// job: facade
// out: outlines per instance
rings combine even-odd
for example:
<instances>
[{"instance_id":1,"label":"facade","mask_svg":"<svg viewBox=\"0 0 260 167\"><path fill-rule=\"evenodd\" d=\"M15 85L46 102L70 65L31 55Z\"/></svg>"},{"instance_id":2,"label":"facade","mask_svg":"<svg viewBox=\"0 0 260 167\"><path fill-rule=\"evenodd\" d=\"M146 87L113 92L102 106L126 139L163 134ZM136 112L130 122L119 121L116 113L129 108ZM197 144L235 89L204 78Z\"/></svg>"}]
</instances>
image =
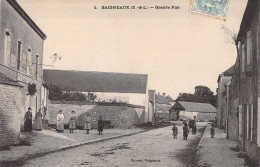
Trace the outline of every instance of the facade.
<instances>
[{"instance_id":1,"label":"facade","mask_svg":"<svg viewBox=\"0 0 260 167\"><path fill-rule=\"evenodd\" d=\"M0 88L0 99L6 99L1 101L4 105L1 104L0 111L1 116L0 119L0 137L4 141L0 143L0 147L3 146L19 143L19 136L21 129L23 131L24 115L28 107L32 108L33 118L37 110L41 108L42 104L41 92L43 83L42 82L42 72L43 42L46 38L46 36L36 24L31 19L19 5L15 0L1 0L0 3Z\"/></svg>"},{"instance_id":2,"label":"facade","mask_svg":"<svg viewBox=\"0 0 260 167\"><path fill-rule=\"evenodd\" d=\"M148 75L144 74L135 74L117 73L82 71L77 71L55 70L43 70L44 80L47 85L56 85L64 91L76 91L85 93L89 92L93 92L97 97L96 104L92 104L98 106L94 108L99 108L100 104L102 109L106 104L115 103L115 102L107 100L105 99L117 99L116 103L129 106L127 105L132 105L137 106L135 110L127 110L127 111L132 111L134 115L138 116L138 119L143 118L143 121L137 121L138 123L142 123L150 121L149 115L153 115L148 113L148 99L149 101L147 85ZM51 102L48 106L47 111L53 113L58 113L57 108L49 106L54 106L53 104L58 102ZM85 110L85 112L94 112L99 113L94 109L92 110ZM78 110L84 110L84 107L82 105L82 109L77 109L76 113L83 112ZM118 118L116 119L120 120L124 116L117 114ZM106 116L107 120L113 120L116 118L109 118L109 116ZM118 108L114 107L114 111L118 113ZM111 113L113 110L111 108Z\"/></svg>"},{"instance_id":3,"label":"facade","mask_svg":"<svg viewBox=\"0 0 260 167\"><path fill-rule=\"evenodd\" d=\"M173 120L185 120L185 121L194 119L194 116L196 116L197 120L202 121L211 121L215 119L216 115L216 108L211 105L212 104L206 103L187 102L181 101L177 101L169 110L171 114L171 118L173 118Z\"/></svg>"},{"instance_id":4,"label":"facade","mask_svg":"<svg viewBox=\"0 0 260 167\"><path fill-rule=\"evenodd\" d=\"M234 65L227 70L221 74L220 74L218 78L217 99L217 127L221 128L222 129L226 129L227 111L227 101L226 94L227 96L226 84L231 81L231 78L233 73Z\"/></svg>"},{"instance_id":5,"label":"facade","mask_svg":"<svg viewBox=\"0 0 260 167\"><path fill-rule=\"evenodd\" d=\"M156 120L168 119L170 118L169 115L169 110L172 106L173 102L169 100L172 99L169 95L167 97L165 93L162 94L164 95L160 95L159 91L158 94L155 95L155 110L156 114L155 116Z\"/></svg>"},{"instance_id":6,"label":"facade","mask_svg":"<svg viewBox=\"0 0 260 167\"><path fill-rule=\"evenodd\" d=\"M160 95L160 92L157 93L157 95L155 90L149 90L149 113L152 113L153 117L152 119L153 121L165 119L170 119L169 110L175 103L175 101L168 95L167 97L165 93L162 94L164 95Z\"/></svg>"},{"instance_id":7,"label":"facade","mask_svg":"<svg viewBox=\"0 0 260 167\"><path fill-rule=\"evenodd\" d=\"M227 138L238 141L239 137L239 125L241 131L242 122L238 120L239 116L238 114L239 102L239 69L240 71L239 64L239 58L238 56L234 67L234 68L231 81L226 84L226 89L227 107L226 105L227 111L227 116L226 118L227 122L226 127L226 132ZM242 119L241 117L240 115L240 119Z\"/></svg>"},{"instance_id":8,"label":"facade","mask_svg":"<svg viewBox=\"0 0 260 167\"><path fill-rule=\"evenodd\" d=\"M238 86L238 98L236 92L235 88L233 93L231 92L230 96L233 96L233 103L236 103L233 106L233 111L235 105L239 104L236 110L237 110L236 114L238 121L237 120L238 132L238 143L241 150L245 151L247 155L251 158L255 160L260 160L260 110L260 93L259 89L260 83L259 70L260 70L259 66L260 40L259 36L260 28L260 21L259 23L260 15L259 11L260 5L259 0L249 0L241 23L239 32L237 40L238 50L237 62L239 71L237 77L232 78L231 85L234 84L234 87Z\"/></svg>"}]
</instances>

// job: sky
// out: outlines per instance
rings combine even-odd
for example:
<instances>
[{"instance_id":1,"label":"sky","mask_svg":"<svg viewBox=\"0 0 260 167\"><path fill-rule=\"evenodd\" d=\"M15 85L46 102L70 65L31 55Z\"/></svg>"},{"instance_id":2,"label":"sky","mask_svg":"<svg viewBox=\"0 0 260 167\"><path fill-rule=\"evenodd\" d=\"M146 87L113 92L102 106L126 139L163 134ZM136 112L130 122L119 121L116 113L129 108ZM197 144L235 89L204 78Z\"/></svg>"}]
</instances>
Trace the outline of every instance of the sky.
<instances>
[{"instance_id":1,"label":"sky","mask_svg":"<svg viewBox=\"0 0 260 167\"><path fill-rule=\"evenodd\" d=\"M189 12L191 0L17 0L18 2L27 13L43 31L47 36L44 46L44 64L51 65L52 63L51 55L57 53L61 56L61 60L55 63L53 67L44 66L44 68L53 69L71 70L94 71L148 74L148 88L156 90L157 92L166 93L176 99L181 92L194 93L194 87L200 85L208 86L214 93L216 92L218 75L230 67L235 63L236 55L236 48L234 44L225 42L228 37L221 28L224 25L237 34L246 5L247 0L229 0L229 5L227 11L227 21ZM107 6L107 5L164 6L179 6L180 9L169 10L165 9L121 10L102 10L100 6ZM94 5L98 8L94 10Z\"/></svg>"}]
</instances>

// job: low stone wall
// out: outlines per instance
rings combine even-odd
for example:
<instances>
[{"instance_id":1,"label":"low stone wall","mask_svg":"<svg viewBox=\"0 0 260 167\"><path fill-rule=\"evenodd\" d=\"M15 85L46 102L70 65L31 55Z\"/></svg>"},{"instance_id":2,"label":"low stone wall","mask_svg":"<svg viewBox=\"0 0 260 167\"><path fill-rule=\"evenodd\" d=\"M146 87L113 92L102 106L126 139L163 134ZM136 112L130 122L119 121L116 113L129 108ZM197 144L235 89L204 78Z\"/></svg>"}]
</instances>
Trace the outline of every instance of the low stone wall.
<instances>
[{"instance_id":1,"label":"low stone wall","mask_svg":"<svg viewBox=\"0 0 260 167\"><path fill-rule=\"evenodd\" d=\"M47 114L46 116L49 122L49 124L54 125L56 124L56 117L59 110L62 110L65 117L65 124L68 124L71 115L71 111L75 111L77 117L77 121L76 123L78 128L83 128L85 122L85 118L88 112L92 118L92 128L97 128L97 122L100 115L107 125L111 122L111 124L106 126L108 127L110 126L116 128L131 128L136 125L144 123L145 119L145 112L144 107L126 104L100 103L96 103L74 102L67 102L53 101L49 101L47 109Z\"/></svg>"}]
</instances>

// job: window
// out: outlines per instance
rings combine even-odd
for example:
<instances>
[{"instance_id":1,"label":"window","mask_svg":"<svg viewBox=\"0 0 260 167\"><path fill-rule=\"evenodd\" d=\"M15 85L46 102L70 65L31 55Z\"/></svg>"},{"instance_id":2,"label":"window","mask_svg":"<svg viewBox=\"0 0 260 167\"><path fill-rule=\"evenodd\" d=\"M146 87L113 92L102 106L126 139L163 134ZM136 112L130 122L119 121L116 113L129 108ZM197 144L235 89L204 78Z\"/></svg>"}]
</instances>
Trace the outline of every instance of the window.
<instances>
[{"instance_id":1,"label":"window","mask_svg":"<svg viewBox=\"0 0 260 167\"><path fill-rule=\"evenodd\" d=\"M251 127L251 132L250 130L251 137L250 138L252 143L253 139L253 103L251 106L251 111L250 115L251 121L250 119L251 125L250 124Z\"/></svg>"},{"instance_id":2,"label":"window","mask_svg":"<svg viewBox=\"0 0 260 167\"><path fill-rule=\"evenodd\" d=\"M36 67L35 72L35 76L37 79L38 73L38 65L39 61L38 63L39 57L39 55L36 55L36 65L35 69Z\"/></svg>"},{"instance_id":3,"label":"window","mask_svg":"<svg viewBox=\"0 0 260 167\"><path fill-rule=\"evenodd\" d=\"M22 72L27 73L27 57L28 57L26 53L24 52L23 51L21 64L22 68Z\"/></svg>"},{"instance_id":4,"label":"window","mask_svg":"<svg viewBox=\"0 0 260 167\"><path fill-rule=\"evenodd\" d=\"M5 37L5 41L4 56L4 63L5 65L10 66L11 62L11 37L9 32L7 31L6 30Z\"/></svg>"},{"instance_id":5,"label":"window","mask_svg":"<svg viewBox=\"0 0 260 167\"><path fill-rule=\"evenodd\" d=\"M21 56L22 45L21 41L18 41L18 50L17 63L17 70L20 70Z\"/></svg>"},{"instance_id":6,"label":"window","mask_svg":"<svg viewBox=\"0 0 260 167\"><path fill-rule=\"evenodd\" d=\"M247 40L246 44L247 44L246 48L247 52L246 55L247 53L247 65L251 65L252 63L252 31L248 31L247 34Z\"/></svg>"},{"instance_id":7,"label":"window","mask_svg":"<svg viewBox=\"0 0 260 167\"><path fill-rule=\"evenodd\" d=\"M242 60L241 64L242 68L241 66L242 70L242 72L245 72L245 63L246 49L246 45L244 44L242 44Z\"/></svg>"},{"instance_id":8,"label":"window","mask_svg":"<svg viewBox=\"0 0 260 167\"><path fill-rule=\"evenodd\" d=\"M32 68L32 60L31 62L32 57L32 53L31 49L28 49L28 53L27 62L27 74L31 76L32 74L32 70L31 72Z\"/></svg>"},{"instance_id":9,"label":"window","mask_svg":"<svg viewBox=\"0 0 260 167\"><path fill-rule=\"evenodd\" d=\"M247 140L249 140L249 105L247 105L246 114L246 121L247 129L246 127L247 131Z\"/></svg>"}]
</instances>

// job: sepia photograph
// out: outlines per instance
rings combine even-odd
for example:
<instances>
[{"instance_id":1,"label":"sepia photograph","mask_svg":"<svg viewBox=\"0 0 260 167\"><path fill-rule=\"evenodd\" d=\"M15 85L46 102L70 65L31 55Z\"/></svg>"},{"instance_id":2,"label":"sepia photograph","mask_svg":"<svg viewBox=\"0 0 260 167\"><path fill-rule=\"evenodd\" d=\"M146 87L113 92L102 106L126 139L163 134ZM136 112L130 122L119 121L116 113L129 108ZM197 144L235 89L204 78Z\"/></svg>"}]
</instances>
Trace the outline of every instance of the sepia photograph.
<instances>
[{"instance_id":1,"label":"sepia photograph","mask_svg":"<svg viewBox=\"0 0 260 167\"><path fill-rule=\"evenodd\" d=\"M260 167L260 0L0 0L0 167Z\"/></svg>"}]
</instances>

